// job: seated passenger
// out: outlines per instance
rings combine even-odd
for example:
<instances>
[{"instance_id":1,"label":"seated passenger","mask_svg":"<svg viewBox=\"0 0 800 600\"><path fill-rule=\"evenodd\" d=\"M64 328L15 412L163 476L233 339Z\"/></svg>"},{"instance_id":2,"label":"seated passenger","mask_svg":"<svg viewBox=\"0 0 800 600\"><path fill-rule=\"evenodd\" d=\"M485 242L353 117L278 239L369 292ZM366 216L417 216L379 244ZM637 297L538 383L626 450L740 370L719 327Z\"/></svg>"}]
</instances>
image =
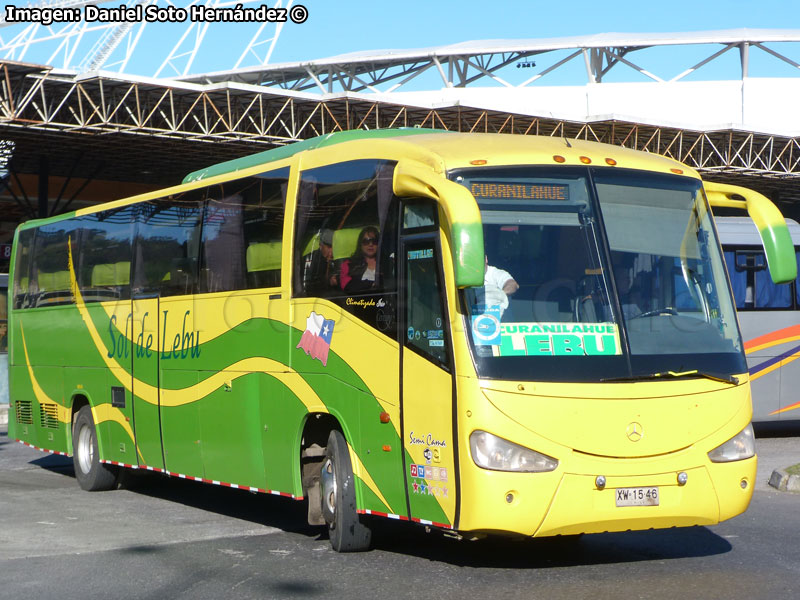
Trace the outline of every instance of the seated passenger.
<instances>
[{"instance_id":1,"label":"seated passenger","mask_svg":"<svg viewBox=\"0 0 800 600\"><path fill-rule=\"evenodd\" d=\"M325 228L319 232L319 247L306 257L303 272L304 290L308 296L323 296L332 289L338 287L338 274L335 268L333 256L333 230Z\"/></svg>"},{"instance_id":2,"label":"seated passenger","mask_svg":"<svg viewBox=\"0 0 800 600\"><path fill-rule=\"evenodd\" d=\"M344 261L341 266L339 278L339 284L342 290L349 293L355 293L364 292L374 288L376 281L376 271L379 236L378 228L369 225L361 231L358 237L357 246L352 256Z\"/></svg>"}]
</instances>

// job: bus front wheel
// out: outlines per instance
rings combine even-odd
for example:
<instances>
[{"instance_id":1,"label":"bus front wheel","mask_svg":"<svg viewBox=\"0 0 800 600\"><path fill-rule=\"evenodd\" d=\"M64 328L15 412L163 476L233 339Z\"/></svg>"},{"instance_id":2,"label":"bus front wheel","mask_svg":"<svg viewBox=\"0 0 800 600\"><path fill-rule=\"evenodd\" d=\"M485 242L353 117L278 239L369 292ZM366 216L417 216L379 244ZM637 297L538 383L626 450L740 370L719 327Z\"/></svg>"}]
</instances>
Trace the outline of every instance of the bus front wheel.
<instances>
[{"instance_id":1,"label":"bus front wheel","mask_svg":"<svg viewBox=\"0 0 800 600\"><path fill-rule=\"evenodd\" d=\"M99 449L95 425L89 405L82 407L78 412L73 427L73 461L76 478L81 488L87 491L100 491L113 489L117 486L119 471L118 467L100 463L99 456Z\"/></svg>"},{"instance_id":2,"label":"bus front wheel","mask_svg":"<svg viewBox=\"0 0 800 600\"><path fill-rule=\"evenodd\" d=\"M371 530L361 522L356 510L355 481L346 441L341 432L335 430L330 433L320 477L322 512L328 527L331 545L336 552L355 552L369 549L371 538Z\"/></svg>"}]
</instances>

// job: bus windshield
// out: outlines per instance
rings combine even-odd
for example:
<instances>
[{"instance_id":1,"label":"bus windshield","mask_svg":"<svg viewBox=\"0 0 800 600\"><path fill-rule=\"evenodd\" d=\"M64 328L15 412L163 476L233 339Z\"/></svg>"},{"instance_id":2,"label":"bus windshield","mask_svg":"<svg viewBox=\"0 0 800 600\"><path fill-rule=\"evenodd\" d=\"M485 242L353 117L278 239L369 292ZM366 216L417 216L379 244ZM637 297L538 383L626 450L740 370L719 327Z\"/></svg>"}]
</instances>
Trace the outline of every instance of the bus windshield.
<instances>
[{"instance_id":1,"label":"bus windshield","mask_svg":"<svg viewBox=\"0 0 800 600\"><path fill-rule=\"evenodd\" d=\"M499 379L565 381L595 381L692 373L726 377L746 371L741 349L741 342L721 253L700 181L691 178L612 169L510 167L459 171L452 176L472 192L481 208L486 254L485 286L465 290L462 297L470 340L479 376Z\"/></svg>"}]
</instances>

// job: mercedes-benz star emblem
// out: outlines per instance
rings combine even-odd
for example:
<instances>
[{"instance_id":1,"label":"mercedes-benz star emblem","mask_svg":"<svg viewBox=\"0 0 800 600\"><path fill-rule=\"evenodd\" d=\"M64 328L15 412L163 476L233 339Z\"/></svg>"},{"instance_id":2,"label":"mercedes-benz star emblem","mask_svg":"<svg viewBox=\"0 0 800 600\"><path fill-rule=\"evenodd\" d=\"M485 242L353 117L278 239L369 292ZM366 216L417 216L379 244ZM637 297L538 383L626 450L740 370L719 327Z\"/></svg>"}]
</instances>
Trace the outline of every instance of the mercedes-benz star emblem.
<instances>
[{"instance_id":1,"label":"mercedes-benz star emblem","mask_svg":"<svg viewBox=\"0 0 800 600\"><path fill-rule=\"evenodd\" d=\"M629 440L633 442L637 442L643 438L643 428L641 424L637 422L632 422L627 426L626 433Z\"/></svg>"}]
</instances>

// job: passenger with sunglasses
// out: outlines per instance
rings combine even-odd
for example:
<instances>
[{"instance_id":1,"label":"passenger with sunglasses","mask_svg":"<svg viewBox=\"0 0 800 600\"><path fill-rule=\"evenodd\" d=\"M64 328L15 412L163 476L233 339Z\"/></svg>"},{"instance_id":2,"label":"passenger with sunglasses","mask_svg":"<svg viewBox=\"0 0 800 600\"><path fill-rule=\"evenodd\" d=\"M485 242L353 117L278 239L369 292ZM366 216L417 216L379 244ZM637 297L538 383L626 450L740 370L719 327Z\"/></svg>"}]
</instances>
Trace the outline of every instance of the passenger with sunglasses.
<instances>
[{"instance_id":1,"label":"passenger with sunglasses","mask_svg":"<svg viewBox=\"0 0 800 600\"><path fill-rule=\"evenodd\" d=\"M375 286L379 235L378 229L373 226L366 226L359 234L356 248L352 256L344 261L341 266L339 282L342 289L349 293L356 293L368 291Z\"/></svg>"}]
</instances>

